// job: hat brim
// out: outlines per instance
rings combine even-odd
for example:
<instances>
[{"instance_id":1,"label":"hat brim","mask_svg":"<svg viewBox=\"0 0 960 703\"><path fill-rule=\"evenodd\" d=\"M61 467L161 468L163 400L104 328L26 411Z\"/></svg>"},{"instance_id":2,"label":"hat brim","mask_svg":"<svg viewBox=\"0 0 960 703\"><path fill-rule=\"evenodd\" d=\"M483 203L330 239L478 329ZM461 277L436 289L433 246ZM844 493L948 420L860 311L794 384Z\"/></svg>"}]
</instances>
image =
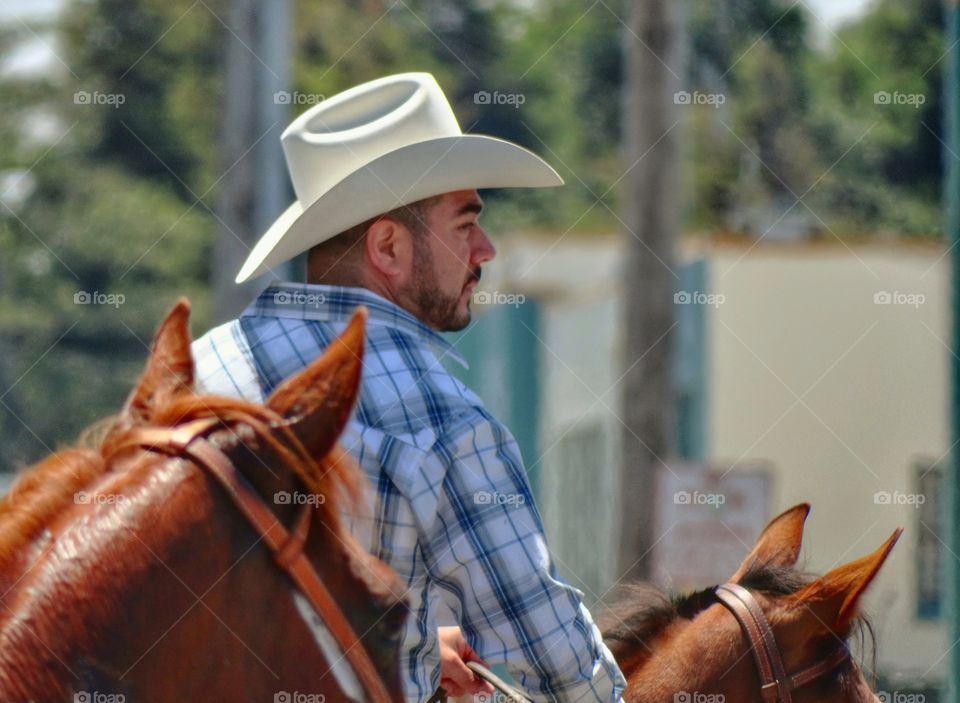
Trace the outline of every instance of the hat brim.
<instances>
[{"instance_id":1,"label":"hat brim","mask_svg":"<svg viewBox=\"0 0 960 703\"><path fill-rule=\"evenodd\" d=\"M552 167L535 154L509 141L483 135L461 135L434 139L405 146L381 156L344 178L305 209L297 200L274 222L256 244L235 279L238 284L264 273L348 229L369 219L401 206L443 193L469 189L543 187L562 186L563 180Z\"/></svg>"}]
</instances>

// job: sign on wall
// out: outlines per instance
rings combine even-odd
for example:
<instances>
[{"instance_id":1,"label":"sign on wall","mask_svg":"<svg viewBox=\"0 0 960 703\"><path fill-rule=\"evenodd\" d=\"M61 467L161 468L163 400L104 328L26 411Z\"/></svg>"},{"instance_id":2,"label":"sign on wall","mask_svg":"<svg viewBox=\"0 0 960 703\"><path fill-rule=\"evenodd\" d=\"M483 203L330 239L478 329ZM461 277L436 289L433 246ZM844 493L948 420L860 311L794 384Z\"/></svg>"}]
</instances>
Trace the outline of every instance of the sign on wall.
<instances>
[{"instance_id":1,"label":"sign on wall","mask_svg":"<svg viewBox=\"0 0 960 703\"><path fill-rule=\"evenodd\" d=\"M653 549L653 579L656 584L671 591L697 589L724 582L736 571L769 519L771 472L769 467L753 465L730 470L691 464L678 464L661 470L657 481L655 503L655 536L657 541Z\"/></svg>"}]
</instances>

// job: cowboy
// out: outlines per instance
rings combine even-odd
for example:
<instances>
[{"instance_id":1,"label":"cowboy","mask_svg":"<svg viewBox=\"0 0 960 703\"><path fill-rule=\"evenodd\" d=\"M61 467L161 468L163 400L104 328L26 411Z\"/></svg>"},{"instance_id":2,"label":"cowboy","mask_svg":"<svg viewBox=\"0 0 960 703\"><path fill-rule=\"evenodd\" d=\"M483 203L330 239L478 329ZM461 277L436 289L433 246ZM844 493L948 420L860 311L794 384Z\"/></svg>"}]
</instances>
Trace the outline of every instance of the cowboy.
<instances>
[{"instance_id":1,"label":"cowboy","mask_svg":"<svg viewBox=\"0 0 960 703\"><path fill-rule=\"evenodd\" d=\"M356 305L368 309L367 341L359 407L340 441L366 472L372 486L370 521L353 520L351 531L407 583L411 614L402 633L401 666L407 700L424 701L441 685L453 696L490 690L464 663L472 660L504 665L523 690L538 699L562 701L618 701L626 684L577 590L558 578L517 446L508 429L487 411L480 399L442 366L444 360L464 361L440 332L463 329L470 320L470 301L484 263L494 258L495 248L477 220L483 207L477 188L558 186L564 182L548 164L519 145L490 136L463 134L444 93L430 73L404 73L362 84L315 105L284 130L281 140L297 199L257 242L236 279L239 284L306 252L306 283L274 282L236 320L215 328L194 343L199 391L261 401L284 379L315 359L345 326Z\"/></svg>"}]
</instances>

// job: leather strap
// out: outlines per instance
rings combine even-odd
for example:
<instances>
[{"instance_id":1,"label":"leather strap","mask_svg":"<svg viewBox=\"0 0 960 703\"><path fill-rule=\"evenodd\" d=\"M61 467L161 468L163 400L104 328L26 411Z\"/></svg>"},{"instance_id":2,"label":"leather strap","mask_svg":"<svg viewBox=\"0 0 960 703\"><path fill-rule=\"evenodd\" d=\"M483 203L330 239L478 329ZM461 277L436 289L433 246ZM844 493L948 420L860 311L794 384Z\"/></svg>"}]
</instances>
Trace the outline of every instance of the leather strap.
<instances>
[{"instance_id":1,"label":"leather strap","mask_svg":"<svg viewBox=\"0 0 960 703\"><path fill-rule=\"evenodd\" d=\"M761 693L765 701L774 703L779 700L783 703L792 703L792 698L787 687L787 678L772 630L756 601L747 590L738 584L728 583L717 588L717 597L731 610L742 626L750 641L751 647L761 678Z\"/></svg>"},{"instance_id":2,"label":"leather strap","mask_svg":"<svg viewBox=\"0 0 960 703\"><path fill-rule=\"evenodd\" d=\"M795 689L831 671L836 668L850 657L850 653L845 645L837 650L834 654L818 663L791 676L789 680L791 688Z\"/></svg>"},{"instance_id":3,"label":"leather strap","mask_svg":"<svg viewBox=\"0 0 960 703\"><path fill-rule=\"evenodd\" d=\"M769 703L792 703L791 691L831 671L849 658L849 649L844 645L829 657L793 675L787 675L772 629L756 599L749 590L735 583L728 583L717 587L715 593L720 602L729 609L736 618L747 637L760 678L762 698Z\"/></svg>"},{"instance_id":4,"label":"leather strap","mask_svg":"<svg viewBox=\"0 0 960 703\"><path fill-rule=\"evenodd\" d=\"M308 504L301 510L292 534L284 527L259 495L223 452L203 436L222 422L215 418L205 418L173 428L137 428L119 450L134 446L187 458L208 471L220 484L270 549L278 566L286 572L326 625L353 669L366 692L367 700L376 703L391 703L391 698L380 675L363 645L313 566L302 551L307 538L313 507Z\"/></svg>"}]
</instances>

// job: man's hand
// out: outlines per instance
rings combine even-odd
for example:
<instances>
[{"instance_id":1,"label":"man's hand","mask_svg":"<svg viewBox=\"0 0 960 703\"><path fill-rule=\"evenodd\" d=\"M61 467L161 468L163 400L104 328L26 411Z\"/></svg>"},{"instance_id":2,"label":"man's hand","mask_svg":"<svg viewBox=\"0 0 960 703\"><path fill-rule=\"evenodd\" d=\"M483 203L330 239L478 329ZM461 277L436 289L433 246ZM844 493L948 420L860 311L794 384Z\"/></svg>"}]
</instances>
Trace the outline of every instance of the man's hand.
<instances>
[{"instance_id":1,"label":"man's hand","mask_svg":"<svg viewBox=\"0 0 960 703\"><path fill-rule=\"evenodd\" d=\"M454 697L468 694L487 693L492 693L494 688L478 677L466 666L464 662L473 661L484 663L474 650L468 644L459 627L438 627L438 636L440 648L441 672L441 685L450 697Z\"/></svg>"}]
</instances>

